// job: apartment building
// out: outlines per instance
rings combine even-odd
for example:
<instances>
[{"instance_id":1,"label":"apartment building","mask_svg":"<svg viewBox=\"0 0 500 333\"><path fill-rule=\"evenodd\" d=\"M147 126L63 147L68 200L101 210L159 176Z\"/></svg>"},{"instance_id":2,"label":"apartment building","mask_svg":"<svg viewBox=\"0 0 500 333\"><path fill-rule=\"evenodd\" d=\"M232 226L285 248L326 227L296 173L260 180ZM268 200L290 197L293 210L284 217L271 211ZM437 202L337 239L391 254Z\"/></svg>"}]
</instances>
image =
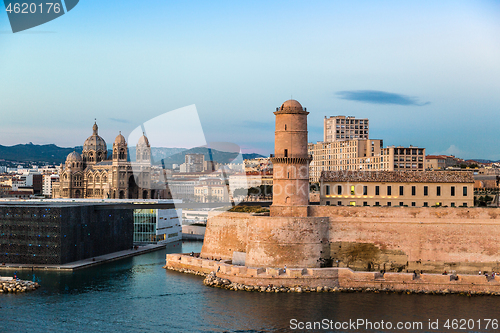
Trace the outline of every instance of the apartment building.
<instances>
[{"instance_id":1,"label":"apartment building","mask_svg":"<svg viewBox=\"0 0 500 333\"><path fill-rule=\"evenodd\" d=\"M407 147L397 146L399 147L392 146L381 149L381 165L380 169L390 171L404 170L413 171L424 171L426 163L425 148L414 147L414 146Z\"/></svg>"},{"instance_id":2,"label":"apartment building","mask_svg":"<svg viewBox=\"0 0 500 333\"><path fill-rule=\"evenodd\" d=\"M309 168L309 174L310 182L314 183L319 181L322 171L357 170L381 170L381 153L383 144L383 140L378 140L357 139L353 140L330 142L319 142L315 144L311 143L308 144L308 151L312 158Z\"/></svg>"},{"instance_id":3,"label":"apartment building","mask_svg":"<svg viewBox=\"0 0 500 333\"><path fill-rule=\"evenodd\" d=\"M383 140L362 140L357 139L345 141L309 143L308 146L309 155L313 158L309 168L309 177L311 183L318 182L322 171L333 171L348 170L352 171L361 170L376 170L393 171L397 170L420 171L424 171L426 159L425 154L425 148L394 146L383 148Z\"/></svg>"},{"instance_id":4,"label":"apartment building","mask_svg":"<svg viewBox=\"0 0 500 333\"><path fill-rule=\"evenodd\" d=\"M325 115L324 122L324 142L331 142L348 140L359 139L369 139L369 120L365 118L363 119L357 119L352 116L332 116L328 118Z\"/></svg>"}]
</instances>

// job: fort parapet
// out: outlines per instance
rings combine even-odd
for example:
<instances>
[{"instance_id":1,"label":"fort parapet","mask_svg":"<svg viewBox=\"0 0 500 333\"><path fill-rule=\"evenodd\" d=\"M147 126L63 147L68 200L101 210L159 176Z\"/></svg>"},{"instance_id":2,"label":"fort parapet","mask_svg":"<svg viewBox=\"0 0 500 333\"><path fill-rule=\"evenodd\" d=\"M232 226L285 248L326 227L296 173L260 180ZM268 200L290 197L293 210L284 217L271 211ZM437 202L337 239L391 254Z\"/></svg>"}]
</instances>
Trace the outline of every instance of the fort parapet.
<instances>
[{"instance_id":1,"label":"fort parapet","mask_svg":"<svg viewBox=\"0 0 500 333\"><path fill-rule=\"evenodd\" d=\"M458 273L475 274L479 271L500 271L500 243L496 240L500 232L500 211L490 208L457 208L363 207L309 206L307 222L297 217L265 217L242 213L225 213L214 218L209 219L202 252L203 257L231 260L234 251L246 253L247 265L302 267L312 267L328 256L330 266L351 267L357 270L413 271L415 270L438 273L455 271ZM299 251L309 265L294 260L294 251Z\"/></svg>"},{"instance_id":2,"label":"fort parapet","mask_svg":"<svg viewBox=\"0 0 500 333\"><path fill-rule=\"evenodd\" d=\"M362 272L354 271L348 268L300 268L288 269L264 267L257 268L234 265L227 262L192 257L188 255L174 254L168 254L166 260L166 269L185 271L207 275L212 272L216 272L217 278L229 280L231 284L240 284L246 287L263 287L271 285L289 288L300 287L314 290L319 287L324 291L331 288L342 290L383 290L399 292L411 292L491 294L500 295L500 277L488 278L483 275L465 275L419 274L397 273ZM245 288L244 290L257 290L254 288Z\"/></svg>"}]
</instances>

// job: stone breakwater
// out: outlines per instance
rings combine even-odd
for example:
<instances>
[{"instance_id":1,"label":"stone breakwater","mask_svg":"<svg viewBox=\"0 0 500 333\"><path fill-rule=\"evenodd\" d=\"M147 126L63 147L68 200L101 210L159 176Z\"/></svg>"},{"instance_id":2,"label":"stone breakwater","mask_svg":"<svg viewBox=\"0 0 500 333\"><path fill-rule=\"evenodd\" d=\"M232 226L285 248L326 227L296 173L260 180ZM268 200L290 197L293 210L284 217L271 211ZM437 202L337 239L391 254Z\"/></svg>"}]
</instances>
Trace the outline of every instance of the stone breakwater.
<instances>
[{"instance_id":1,"label":"stone breakwater","mask_svg":"<svg viewBox=\"0 0 500 333\"><path fill-rule=\"evenodd\" d=\"M33 291L39 288L40 286L38 283L29 281L20 280L16 280L12 279L12 280L1 281L0 284L0 293L21 293L31 291Z\"/></svg>"},{"instance_id":2,"label":"stone breakwater","mask_svg":"<svg viewBox=\"0 0 500 333\"><path fill-rule=\"evenodd\" d=\"M214 271L206 276L203 282L207 286L235 291L246 291L274 293L288 293L329 292L375 292L373 293L387 292L409 294L457 294L470 296L473 295L482 295L486 294L491 295L500 295L500 293L467 292L454 292L447 289L435 291L398 290L395 290L391 288L384 288L380 289L370 288L346 288L322 286L316 287L302 286L298 285L294 287L278 286L270 285L266 286L246 285L232 282L228 279L217 277ZM191 273L186 271L185 271L185 273Z\"/></svg>"},{"instance_id":3,"label":"stone breakwater","mask_svg":"<svg viewBox=\"0 0 500 333\"><path fill-rule=\"evenodd\" d=\"M296 286L294 287L278 286L270 285L266 286L246 285L232 282L228 279L217 277L215 272L211 272L211 273L207 275L203 282L206 286L221 288L234 291L252 291L257 292L280 293L285 293L296 292L300 293L305 292L333 292L342 291L338 287L331 288L327 286L319 287Z\"/></svg>"}]
</instances>

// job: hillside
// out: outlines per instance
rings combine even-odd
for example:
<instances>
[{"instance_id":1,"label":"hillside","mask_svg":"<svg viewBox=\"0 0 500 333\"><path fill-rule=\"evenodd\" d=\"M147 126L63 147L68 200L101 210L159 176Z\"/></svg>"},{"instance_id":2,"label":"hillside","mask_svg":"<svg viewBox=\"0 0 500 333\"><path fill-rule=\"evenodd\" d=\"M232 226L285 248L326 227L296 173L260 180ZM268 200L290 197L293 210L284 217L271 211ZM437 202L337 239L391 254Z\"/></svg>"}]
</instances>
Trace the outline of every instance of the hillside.
<instances>
[{"instance_id":1,"label":"hillside","mask_svg":"<svg viewBox=\"0 0 500 333\"><path fill-rule=\"evenodd\" d=\"M55 164L64 163L68 154L74 151L81 153L82 147L65 148L57 146L53 144L43 145L37 145L30 143L28 144L22 144L11 146L4 146L0 145L0 160L19 162L46 163ZM212 153L213 160L222 163L230 163L237 155L236 153L224 152L212 149L200 147L186 150L182 148L162 148L152 147L152 160L157 164L161 164L162 158L166 168L170 168L172 164L179 164L184 163L184 158L185 154L194 153L204 154L207 161ZM249 158L264 157L258 154L244 154L242 158ZM130 148L129 156L135 156L135 147ZM111 156L111 150L108 150L108 156Z\"/></svg>"}]
</instances>

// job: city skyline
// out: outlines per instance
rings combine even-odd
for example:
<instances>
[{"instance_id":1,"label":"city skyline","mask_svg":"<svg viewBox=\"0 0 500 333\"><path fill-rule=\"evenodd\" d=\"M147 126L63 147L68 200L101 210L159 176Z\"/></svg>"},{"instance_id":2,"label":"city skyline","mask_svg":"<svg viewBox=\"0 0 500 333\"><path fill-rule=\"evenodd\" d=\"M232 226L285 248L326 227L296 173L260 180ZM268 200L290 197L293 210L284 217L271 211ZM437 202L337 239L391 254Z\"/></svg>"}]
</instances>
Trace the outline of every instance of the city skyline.
<instances>
[{"instance_id":1,"label":"city skyline","mask_svg":"<svg viewBox=\"0 0 500 333\"><path fill-rule=\"evenodd\" d=\"M384 2L362 1L356 5L325 2L306 4L300 2L235 4L229 2L176 4L153 1L142 7L131 1L122 1L119 5L86 0L65 16L28 31L12 34L5 12L0 13L0 77L0 96L3 121L1 125L0 144L9 145L32 142L38 144L52 143L65 147L77 146L86 136L96 117L104 138L111 141L120 130L126 137L134 128L163 113L190 105L196 105L207 142L232 142L242 147L243 152L272 153L274 132L273 111L287 99L297 99L309 112L309 142L322 141L324 116L347 115L370 119L370 139L384 139L384 146L396 145L425 147L428 154L451 154L464 158L500 159L500 152L487 143L499 140L497 112L500 104L500 24L495 20L500 12L500 5L495 1L465 2Z\"/></svg>"}]
</instances>

